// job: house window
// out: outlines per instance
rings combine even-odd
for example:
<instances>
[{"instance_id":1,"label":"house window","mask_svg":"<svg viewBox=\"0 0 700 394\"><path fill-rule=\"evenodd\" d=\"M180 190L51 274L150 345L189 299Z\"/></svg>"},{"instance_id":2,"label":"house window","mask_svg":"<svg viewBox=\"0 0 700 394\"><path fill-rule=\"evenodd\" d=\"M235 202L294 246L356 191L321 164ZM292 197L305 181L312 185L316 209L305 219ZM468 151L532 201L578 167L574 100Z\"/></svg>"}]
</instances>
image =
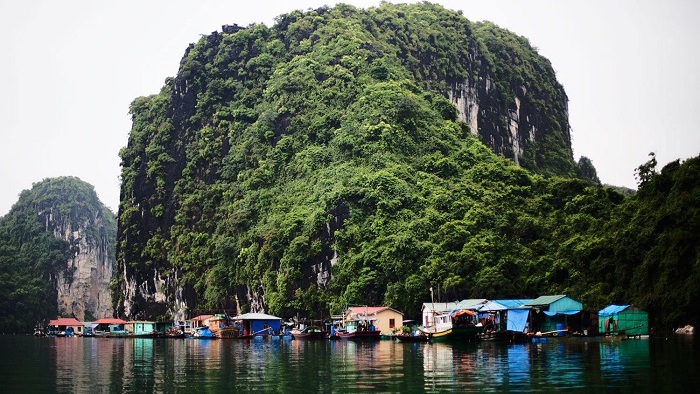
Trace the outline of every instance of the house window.
<instances>
[{"instance_id":1,"label":"house window","mask_svg":"<svg viewBox=\"0 0 700 394\"><path fill-rule=\"evenodd\" d=\"M389 328L395 328L395 319L391 318L393 319L389 319Z\"/></svg>"}]
</instances>

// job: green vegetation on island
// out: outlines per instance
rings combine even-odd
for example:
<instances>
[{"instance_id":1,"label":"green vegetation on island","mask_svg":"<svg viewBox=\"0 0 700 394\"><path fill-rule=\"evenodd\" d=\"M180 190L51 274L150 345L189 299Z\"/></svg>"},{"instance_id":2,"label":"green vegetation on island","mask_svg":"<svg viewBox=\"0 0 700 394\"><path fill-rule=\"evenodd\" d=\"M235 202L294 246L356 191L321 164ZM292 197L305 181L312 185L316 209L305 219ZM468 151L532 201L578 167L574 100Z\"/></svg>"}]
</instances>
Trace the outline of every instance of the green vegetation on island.
<instances>
[{"instance_id":1,"label":"green vegetation on island","mask_svg":"<svg viewBox=\"0 0 700 394\"><path fill-rule=\"evenodd\" d=\"M34 184L31 189L23 191L9 213L0 218L0 333L30 333L37 324L42 324L57 315L57 280L59 272L64 280L70 280L74 268L68 267L69 258L78 253L65 238L67 229L84 228L90 245L101 245L103 239L108 247L106 252L114 254L114 240L116 236L116 219L114 214L100 202L92 186L74 177L46 178ZM87 225L99 217L106 226L100 227Z\"/></svg>"}]
</instances>

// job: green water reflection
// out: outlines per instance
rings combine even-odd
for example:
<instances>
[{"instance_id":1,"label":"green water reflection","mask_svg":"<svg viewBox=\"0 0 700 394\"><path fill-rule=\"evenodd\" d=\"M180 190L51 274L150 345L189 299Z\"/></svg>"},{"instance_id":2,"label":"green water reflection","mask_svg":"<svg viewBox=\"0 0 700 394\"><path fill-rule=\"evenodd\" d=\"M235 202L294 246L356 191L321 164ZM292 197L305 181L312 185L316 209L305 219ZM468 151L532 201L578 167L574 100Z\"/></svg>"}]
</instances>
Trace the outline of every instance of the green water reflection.
<instances>
[{"instance_id":1,"label":"green water reflection","mask_svg":"<svg viewBox=\"0 0 700 394\"><path fill-rule=\"evenodd\" d=\"M551 340L545 343L518 345L483 343L459 345L449 344L407 344L385 341L370 343L338 341L264 340L239 341L231 340L89 338L44 338L1 336L0 381L2 392L139 392L368 392L539 392L591 390L598 392L700 392L699 351L692 338L681 338L614 341L604 340Z\"/></svg>"}]
</instances>

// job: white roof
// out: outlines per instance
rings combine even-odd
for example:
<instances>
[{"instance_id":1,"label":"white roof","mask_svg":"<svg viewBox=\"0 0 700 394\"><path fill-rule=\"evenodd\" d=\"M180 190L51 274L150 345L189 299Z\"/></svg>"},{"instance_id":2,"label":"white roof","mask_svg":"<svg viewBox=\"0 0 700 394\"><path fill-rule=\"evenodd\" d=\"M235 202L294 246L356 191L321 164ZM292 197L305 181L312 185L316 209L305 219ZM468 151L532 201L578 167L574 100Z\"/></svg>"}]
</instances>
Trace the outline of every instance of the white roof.
<instances>
[{"instance_id":1,"label":"white roof","mask_svg":"<svg viewBox=\"0 0 700 394\"><path fill-rule=\"evenodd\" d=\"M455 302L437 302L433 303L429 302L427 303L423 303L422 310L427 311L448 312L454 309L457 303Z\"/></svg>"},{"instance_id":2,"label":"white roof","mask_svg":"<svg viewBox=\"0 0 700 394\"><path fill-rule=\"evenodd\" d=\"M234 320L282 320L282 318L262 313L244 313L246 314L239 315L232 318Z\"/></svg>"}]
</instances>

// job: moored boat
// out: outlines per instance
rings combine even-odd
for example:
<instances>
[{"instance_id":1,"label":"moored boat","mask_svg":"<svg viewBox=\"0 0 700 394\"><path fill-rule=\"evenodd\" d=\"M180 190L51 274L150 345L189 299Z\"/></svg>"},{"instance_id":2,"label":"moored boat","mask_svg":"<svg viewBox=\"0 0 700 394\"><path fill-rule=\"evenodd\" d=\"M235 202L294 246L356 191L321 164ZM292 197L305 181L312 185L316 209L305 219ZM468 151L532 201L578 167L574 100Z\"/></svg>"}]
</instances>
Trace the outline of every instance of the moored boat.
<instances>
[{"instance_id":1,"label":"moored boat","mask_svg":"<svg viewBox=\"0 0 700 394\"><path fill-rule=\"evenodd\" d=\"M209 328L210 327L198 327L194 332L192 336L192 338L199 339L215 339L217 338L214 334Z\"/></svg>"},{"instance_id":2,"label":"moored boat","mask_svg":"<svg viewBox=\"0 0 700 394\"><path fill-rule=\"evenodd\" d=\"M433 313L431 321L432 324L420 327L419 330L431 341L442 342L450 339L452 332L452 321L448 312Z\"/></svg>"},{"instance_id":3,"label":"moored boat","mask_svg":"<svg viewBox=\"0 0 700 394\"><path fill-rule=\"evenodd\" d=\"M295 339L313 340L320 339L326 339L327 337L326 332L323 332L320 327L316 326L309 326L301 330L291 330L291 336Z\"/></svg>"},{"instance_id":4,"label":"moored boat","mask_svg":"<svg viewBox=\"0 0 700 394\"><path fill-rule=\"evenodd\" d=\"M163 333L163 337L168 338L174 339L175 338L184 338L186 334L182 331L171 327Z\"/></svg>"},{"instance_id":5,"label":"moored boat","mask_svg":"<svg viewBox=\"0 0 700 394\"><path fill-rule=\"evenodd\" d=\"M476 312L468 309L459 309L450 313L452 324L452 335L453 339L462 340L471 340L476 338L478 334L484 333L484 326L478 321Z\"/></svg>"},{"instance_id":6,"label":"moored boat","mask_svg":"<svg viewBox=\"0 0 700 394\"><path fill-rule=\"evenodd\" d=\"M474 311L467 309L460 309L449 312L435 313L433 320L433 325L419 328L428 338L430 342L467 341L476 339L478 334L482 333L484 328L478 321Z\"/></svg>"},{"instance_id":7,"label":"moored boat","mask_svg":"<svg viewBox=\"0 0 700 394\"><path fill-rule=\"evenodd\" d=\"M411 333L401 334L393 336L395 338L400 342L426 342L430 339L429 338L428 336L421 332L417 332L415 333Z\"/></svg>"},{"instance_id":8,"label":"moored boat","mask_svg":"<svg viewBox=\"0 0 700 394\"><path fill-rule=\"evenodd\" d=\"M372 319L364 318L358 318L354 320L346 321L344 329L339 329L336 334L339 339L362 340L381 340L381 333L374 325Z\"/></svg>"}]
</instances>

